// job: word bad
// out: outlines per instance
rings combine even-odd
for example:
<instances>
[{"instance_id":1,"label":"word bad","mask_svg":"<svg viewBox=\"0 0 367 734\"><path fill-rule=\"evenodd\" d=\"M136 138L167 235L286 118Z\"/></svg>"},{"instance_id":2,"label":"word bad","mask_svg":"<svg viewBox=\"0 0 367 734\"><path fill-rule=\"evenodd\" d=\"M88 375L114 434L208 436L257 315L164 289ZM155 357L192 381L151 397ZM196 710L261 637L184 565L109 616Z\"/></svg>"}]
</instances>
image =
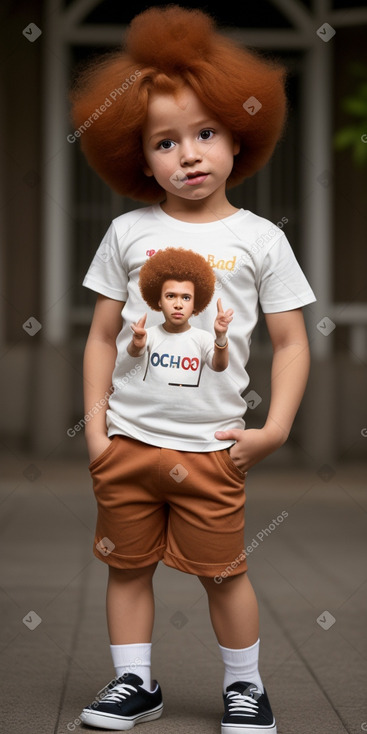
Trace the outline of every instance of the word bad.
<instances>
[{"instance_id":1,"label":"word bad","mask_svg":"<svg viewBox=\"0 0 367 734\"><path fill-rule=\"evenodd\" d=\"M214 255L209 254L208 257L208 262L211 267L216 269L232 271L234 270L236 261L236 256L234 256L231 260L225 261L223 260L225 259L219 259L216 263L215 260Z\"/></svg>"}]
</instances>

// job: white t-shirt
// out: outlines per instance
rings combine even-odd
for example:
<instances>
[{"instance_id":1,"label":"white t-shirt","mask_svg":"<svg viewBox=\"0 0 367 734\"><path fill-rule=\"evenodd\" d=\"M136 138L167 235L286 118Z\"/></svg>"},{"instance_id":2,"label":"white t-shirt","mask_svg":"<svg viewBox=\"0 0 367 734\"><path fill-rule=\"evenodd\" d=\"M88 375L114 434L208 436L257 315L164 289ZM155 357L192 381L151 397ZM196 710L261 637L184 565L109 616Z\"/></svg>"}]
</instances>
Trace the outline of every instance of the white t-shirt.
<instances>
[{"instance_id":1,"label":"white t-shirt","mask_svg":"<svg viewBox=\"0 0 367 734\"><path fill-rule=\"evenodd\" d=\"M248 386L249 378L246 369L252 332L258 320L259 303L264 313L275 313L303 307L316 299L283 232L269 221L243 209L222 220L206 223L183 222L166 214L158 204L129 212L113 220L100 245L82 284L107 297L125 302L123 312L123 326L117 338L117 357L113 374L114 391L110 397L107 418L108 435L123 434L153 445L185 451L208 451L224 449L232 445L234 440L218 441L214 436L215 431L245 427L244 416L247 406L242 396ZM131 339L130 325L148 311L146 328L162 322L162 313L149 310L141 295L138 282L140 269L148 257L167 247L178 247L192 250L204 256L213 268L217 279L215 294L208 307L194 319L193 326L208 331L214 341L214 323L217 311L216 302L220 296L224 310L232 307L234 315L228 330L229 348L229 365L225 371L218 373L206 368L196 390L176 387L182 401L190 401L189 420L183 420L179 405L175 401L164 411L159 390L151 394L153 405L147 406L144 395L145 369L136 369L137 360L128 355L127 346Z\"/></svg>"},{"instance_id":2,"label":"white t-shirt","mask_svg":"<svg viewBox=\"0 0 367 734\"><path fill-rule=\"evenodd\" d=\"M192 438L200 436L200 432L205 430L205 419L202 424L201 416L196 414L196 393L200 390L208 372L212 367L214 348L214 337L206 331L193 327L180 334L170 333L160 324L147 329L147 339L145 352L139 358L132 358L127 355L129 360L126 366L135 365L131 370L131 381L139 374L139 408L136 412L136 392L125 389L126 379L123 384L124 409L135 416L134 424L120 416L119 426L125 428L128 435L148 443L163 441L170 430L170 440L177 447L181 446L182 428L184 424L184 435L188 430Z\"/></svg>"}]
</instances>

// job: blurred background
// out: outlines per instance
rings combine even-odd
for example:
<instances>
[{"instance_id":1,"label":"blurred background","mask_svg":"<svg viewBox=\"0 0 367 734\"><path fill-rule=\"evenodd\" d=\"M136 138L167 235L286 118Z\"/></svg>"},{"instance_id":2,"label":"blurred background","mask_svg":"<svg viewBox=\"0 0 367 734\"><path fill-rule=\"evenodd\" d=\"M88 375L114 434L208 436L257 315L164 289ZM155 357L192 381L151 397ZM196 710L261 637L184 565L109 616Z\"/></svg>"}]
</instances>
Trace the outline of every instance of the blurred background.
<instances>
[{"instance_id":1,"label":"blurred background","mask_svg":"<svg viewBox=\"0 0 367 734\"><path fill-rule=\"evenodd\" d=\"M1 97L0 233L1 243L0 377L1 387L0 436L3 455L33 454L42 458L87 457L82 431L71 436L66 432L83 418L82 357L96 295L81 286L84 274L112 218L140 205L112 193L88 166L81 155L78 140L71 144L66 137L73 132L69 116L68 90L80 61L119 45L132 16L156 3L126 3L121 0L37 0L33 2L2 0ZM367 447L367 39L367 6L359 0L250 0L238 3L228 1L217 5L181 2L184 7L199 7L210 12L229 36L285 63L289 71L288 87L289 117L285 133L270 163L256 176L228 193L232 203L276 222L288 220L283 229L318 299L305 313L312 354L312 368L306 394L288 443L266 462L280 466L307 465L326 477L336 463L364 461ZM260 427L265 419L270 395L271 346L261 313L248 366L252 388L262 401L246 414L248 427Z\"/></svg>"},{"instance_id":2,"label":"blurred background","mask_svg":"<svg viewBox=\"0 0 367 734\"><path fill-rule=\"evenodd\" d=\"M367 6L360 0L227 0L218 4L180 3L210 11L228 36L284 62L288 69L289 115L285 133L267 167L228 194L233 204L285 225L284 230L318 300L304 309L312 356L312 368L306 392L288 443L248 473L245 544L259 541L249 560L250 573L259 602L261 617L261 667L281 734L354 734L366 730L366 614L367 270ZM4 559L0 589L2 616L0 647L2 730L16 734L58 734L78 730L78 714L112 675L105 616L106 567L92 554L96 516L83 431L72 430L83 418L82 359L96 296L81 285L89 264L112 218L137 206L137 202L114 195L87 165L80 152L80 140L69 142L72 131L67 93L81 61L119 45L130 19L149 4L118 0L1 0L0 129L0 495L1 511L0 556ZM221 713L222 665L208 615L206 595L195 576L176 572L160 563L155 576L154 594L158 613L154 629L153 675L158 677L165 695L166 717L151 726L151 732L217 732ZM247 412L247 426L262 427L269 406L271 347L261 311L249 361L250 387L258 396ZM285 512L287 519L273 533L274 519Z\"/></svg>"}]
</instances>

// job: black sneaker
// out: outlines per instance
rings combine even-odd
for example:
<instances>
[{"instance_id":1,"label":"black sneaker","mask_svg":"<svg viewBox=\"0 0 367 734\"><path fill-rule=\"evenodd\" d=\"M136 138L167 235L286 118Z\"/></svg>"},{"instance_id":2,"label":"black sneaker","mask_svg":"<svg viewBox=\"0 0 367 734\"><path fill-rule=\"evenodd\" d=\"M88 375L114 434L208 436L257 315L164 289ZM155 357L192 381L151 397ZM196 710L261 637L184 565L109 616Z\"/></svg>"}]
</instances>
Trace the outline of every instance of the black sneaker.
<instances>
[{"instance_id":1,"label":"black sneaker","mask_svg":"<svg viewBox=\"0 0 367 734\"><path fill-rule=\"evenodd\" d=\"M255 684L240 681L229 685L223 695L225 710L221 725L221 734L262 734L263 731L269 734L276 734L277 730L274 717L272 712L266 691L262 692Z\"/></svg>"},{"instance_id":2,"label":"black sneaker","mask_svg":"<svg viewBox=\"0 0 367 734\"><path fill-rule=\"evenodd\" d=\"M152 693L141 687L143 680L136 674L128 673L112 681L98 693L92 704L83 709L80 718L83 723L94 727L112 730L124 731L132 729L135 724L154 720L159 718L163 710L162 693L158 681L151 681L155 688Z\"/></svg>"}]
</instances>

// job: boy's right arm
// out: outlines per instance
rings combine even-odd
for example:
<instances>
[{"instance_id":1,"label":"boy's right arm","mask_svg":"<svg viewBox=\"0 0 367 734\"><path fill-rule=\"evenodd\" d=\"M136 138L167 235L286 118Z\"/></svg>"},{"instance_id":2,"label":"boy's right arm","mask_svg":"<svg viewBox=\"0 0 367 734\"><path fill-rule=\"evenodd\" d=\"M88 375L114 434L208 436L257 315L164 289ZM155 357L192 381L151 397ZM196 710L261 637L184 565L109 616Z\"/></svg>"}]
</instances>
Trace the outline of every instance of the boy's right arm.
<instances>
[{"instance_id":1,"label":"boy's right arm","mask_svg":"<svg viewBox=\"0 0 367 734\"><path fill-rule=\"evenodd\" d=\"M145 352L145 348L147 336L147 333L144 327L147 319L147 314L145 313L137 322L132 324L131 328L133 332L133 337L127 348L129 355L134 358L140 357Z\"/></svg>"},{"instance_id":2,"label":"boy's right arm","mask_svg":"<svg viewBox=\"0 0 367 734\"><path fill-rule=\"evenodd\" d=\"M107 435L106 414L108 406L106 398L112 391L112 375L117 354L116 343L116 338L122 327L122 319L121 312L124 306L124 302L118 301L99 295L97 299L92 322L84 353L83 370L84 396L84 403L85 413L89 418L85 425L85 436L91 463L108 445L110 440ZM104 397L104 404L93 414L96 406Z\"/></svg>"}]
</instances>

